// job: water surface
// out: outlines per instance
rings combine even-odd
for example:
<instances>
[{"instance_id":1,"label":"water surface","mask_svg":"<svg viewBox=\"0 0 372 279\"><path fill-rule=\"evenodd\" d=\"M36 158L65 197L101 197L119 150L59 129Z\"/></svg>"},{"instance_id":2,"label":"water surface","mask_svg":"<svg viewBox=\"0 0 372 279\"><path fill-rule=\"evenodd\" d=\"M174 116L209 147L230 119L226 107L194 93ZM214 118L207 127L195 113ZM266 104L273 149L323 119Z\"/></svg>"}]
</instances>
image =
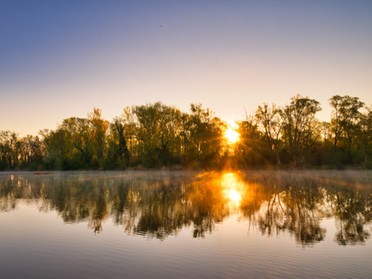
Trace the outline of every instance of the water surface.
<instances>
[{"instance_id":1,"label":"water surface","mask_svg":"<svg viewBox=\"0 0 372 279\"><path fill-rule=\"evenodd\" d=\"M169 172L102 172L0 173L0 278L202 278L372 278L372 249L371 245L372 223L372 173L368 171L259 171L227 173Z\"/></svg>"}]
</instances>

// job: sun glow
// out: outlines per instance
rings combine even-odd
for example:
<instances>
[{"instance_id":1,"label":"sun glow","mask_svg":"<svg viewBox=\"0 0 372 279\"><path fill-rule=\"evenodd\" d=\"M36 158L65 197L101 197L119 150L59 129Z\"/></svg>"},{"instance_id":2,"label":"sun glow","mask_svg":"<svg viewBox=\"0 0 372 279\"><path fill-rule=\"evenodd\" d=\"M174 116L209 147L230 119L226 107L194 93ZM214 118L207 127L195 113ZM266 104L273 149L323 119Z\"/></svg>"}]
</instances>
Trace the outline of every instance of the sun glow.
<instances>
[{"instance_id":1,"label":"sun glow","mask_svg":"<svg viewBox=\"0 0 372 279\"><path fill-rule=\"evenodd\" d=\"M224 135L226 139L229 144L235 144L238 140L239 142L240 135L237 131L235 125L229 124L226 130Z\"/></svg>"},{"instance_id":2,"label":"sun glow","mask_svg":"<svg viewBox=\"0 0 372 279\"><path fill-rule=\"evenodd\" d=\"M225 198L228 200L230 209L231 208L238 208L240 205L242 198L242 194L243 186L241 182L239 181L238 176L234 173L225 173L222 177L222 185Z\"/></svg>"},{"instance_id":3,"label":"sun glow","mask_svg":"<svg viewBox=\"0 0 372 279\"><path fill-rule=\"evenodd\" d=\"M234 189L230 189L229 191L228 189L227 195L228 199L233 203L237 205L239 205L241 200L241 198L242 198L240 193Z\"/></svg>"}]
</instances>

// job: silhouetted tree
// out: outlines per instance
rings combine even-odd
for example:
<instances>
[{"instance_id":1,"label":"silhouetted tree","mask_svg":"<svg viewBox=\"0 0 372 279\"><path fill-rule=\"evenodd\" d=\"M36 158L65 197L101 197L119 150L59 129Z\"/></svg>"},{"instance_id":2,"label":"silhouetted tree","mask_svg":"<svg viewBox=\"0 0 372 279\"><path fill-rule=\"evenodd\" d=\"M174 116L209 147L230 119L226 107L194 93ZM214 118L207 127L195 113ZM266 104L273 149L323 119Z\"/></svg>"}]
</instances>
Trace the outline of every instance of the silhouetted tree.
<instances>
[{"instance_id":1,"label":"silhouetted tree","mask_svg":"<svg viewBox=\"0 0 372 279\"><path fill-rule=\"evenodd\" d=\"M223 122L218 118L213 116L213 112L208 109L204 109L200 104L191 104L191 112L188 116L183 128L184 130L183 136L184 136L183 140L187 164L204 167L212 167L218 165L221 156L222 146L222 130Z\"/></svg>"},{"instance_id":2,"label":"silhouetted tree","mask_svg":"<svg viewBox=\"0 0 372 279\"><path fill-rule=\"evenodd\" d=\"M224 137L227 124L219 118L208 108L203 108L201 104L192 104L189 113L182 112L177 108L165 105L159 102L140 106L126 107L121 116L113 119L111 123L102 118L102 111L96 107L86 118L71 117L64 119L55 130L43 130L38 137L31 136L21 137L10 131L0 131L0 170L13 169L57 169L61 170L76 169L123 169L127 167L176 167L197 168L250 167L279 165L285 167L318 166L325 165L335 167L353 166L372 167L372 117L371 108L365 107L363 102L356 97L335 95L330 100L332 115L330 122L319 122L315 115L321 108L318 101L298 95L291 98L290 103L283 107L264 104L258 107L254 115L242 121L237 121L240 141L230 146Z\"/></svg>"},{"instance_id":3,"label":"silhouetted tree","mask_svg":"<svg viewBox=\"0 0 372 279\"><path fill-rule=\"evenodd\" d=\"M340 154L340 156L336 157L336 161L340 164L353 164L353 144L355 143L358 132L360 129L359 123L361 119L361 113L358 111L363 107L364 103L360 101L358 97L352 97L347 95L343 96L335 95L330 100L330 104L333 108L332 112L331 123L331 130L333 134L333 146L335 155Z\"/></svg>"},{"instance_id":4,"label":"silhouetted tree","mask_svg":"<svg viewBox=\"0 0 372 279\"><path fill-rule=\"evenodd\" d=\"M280 108L273 104L270 108L266 103L261 106L259 106L256 112L255 117L262 130L264 131L264 135L263 139L267 142L272 153L275 158L277 164L279 165L281 164L280 155L280 150L282 130L284 125L284 121L283 112Z\"/></svg>"},{"instance_id":5,"label":"silhouetted tree","mask_svg":"<svg viewBox=\"0 0 372 279\"><path fill-rule=\"evenodd\" d=\"M108 137L108 150L106 158L106 166L110 168L115 168L124 169L129 165L130 161L130 156L124 132L125 127L122 119L117 117L113 121L110 125L110 133Z\"/></svg>"},{"instance_id":6,"label":"silhouetted tree","mask_svg":"<svg viewBox=\"0 0 372 279\"><path fill-rule=\"evenodd\" d=\"M309 154L310 148L318 139L318 134L316 134L318 122L314 115L321 109L318 101L297 95L297 96L291 98L290 104L285 107L283 111L284 122L283 131L283 139L286 151L290 158L290 160L294 166L300 165L305 163L306 157Z\"/></svg>"}]
</instances>

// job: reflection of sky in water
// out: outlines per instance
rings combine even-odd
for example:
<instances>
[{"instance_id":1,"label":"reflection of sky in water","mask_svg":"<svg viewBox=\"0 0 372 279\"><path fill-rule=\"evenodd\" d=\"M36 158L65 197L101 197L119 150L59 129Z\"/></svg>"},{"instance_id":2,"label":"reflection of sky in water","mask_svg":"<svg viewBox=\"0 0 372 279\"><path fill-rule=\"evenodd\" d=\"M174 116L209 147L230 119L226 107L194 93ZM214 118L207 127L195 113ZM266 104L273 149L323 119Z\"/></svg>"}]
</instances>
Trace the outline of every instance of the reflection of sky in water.
<instances>
[{"instance_id":1,"label":"reflection of sky in water","mask_svg":"<svg viewBox=\"0 0 372 279\"><path fill-rule=\"evenodd\" d=\"M304 278L321 277L346 277L367 278L372 270L368 262L372 255L370 236L372 227L370 222L371 192L367 178L360 175L357 182L338 174L334 177L301 173L297 175L265 172L249 173L208 173L195 177L195 173L154 173L147 175L140 173L100 173L36 176L26 175L0 176L0 251L0 269L16 277L24 277L28 273L41 278L44 272L58 273L60 277L74 277L78 274L112 277L123 275L124 270L135 277L173 277L185 274L195 277L203 277L207 274L213 277L286 277L301 273ZM312 249L297 249L301 247Z\"/></svg>"}]
</instances>

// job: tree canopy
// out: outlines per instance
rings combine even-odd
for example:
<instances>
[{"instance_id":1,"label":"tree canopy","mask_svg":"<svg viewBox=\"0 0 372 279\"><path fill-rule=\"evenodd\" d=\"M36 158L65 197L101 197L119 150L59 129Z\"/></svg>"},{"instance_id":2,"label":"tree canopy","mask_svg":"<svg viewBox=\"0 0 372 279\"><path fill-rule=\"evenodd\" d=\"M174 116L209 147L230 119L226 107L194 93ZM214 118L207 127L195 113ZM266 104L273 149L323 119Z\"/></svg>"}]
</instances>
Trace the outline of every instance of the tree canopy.
<instances>
[{"instance_id":1,"label":"tree canopy","mask_svg":"<svg viewBox=\"0 0 372 279\"><path fill-rule=\"evenodd\" d=\"M110 122L102 118L101 109L95 108L84 118L72 117L64 119L54 130L43 130L36 136L19 137L14 131L0 131L0 170L34 170L115 169L136 168L189 168L218 169L226 167L249 168L280 167L329 167L333 168L352 167L372 168L372 109L356 97L335 95L328 100L332 110L329 122L320 122L315 115L322 109L320 103L313 99L298 95L291 98L289 104L282 107L275 104L263 104L258 107L254 115L248 116L243 120L236 122L240 140L231 145L224 134L229 125L208 109L199 104L191 104L189 112L182 112L178 108L158 102L150 104L126 107L121 115L115 118Z\"/></svg>"}]
</instances>

